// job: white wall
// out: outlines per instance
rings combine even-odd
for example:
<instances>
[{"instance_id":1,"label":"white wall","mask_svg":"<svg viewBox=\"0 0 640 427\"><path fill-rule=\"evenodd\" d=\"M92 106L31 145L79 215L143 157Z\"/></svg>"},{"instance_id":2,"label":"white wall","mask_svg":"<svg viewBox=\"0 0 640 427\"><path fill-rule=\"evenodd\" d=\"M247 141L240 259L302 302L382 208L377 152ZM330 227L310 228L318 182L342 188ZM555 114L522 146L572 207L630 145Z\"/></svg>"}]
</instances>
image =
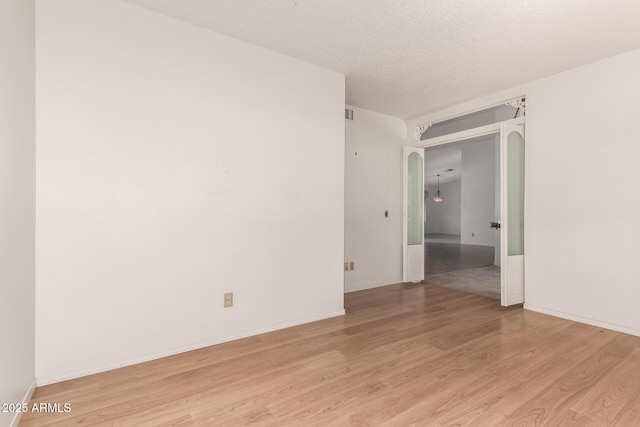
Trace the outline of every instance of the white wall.
<instances>
[{"instance_id":1,"label":"white wall","mask_svg":"<svg viewBox=\"0 0 640 427\"><path fill-rule=\"evenodd\" d=\"M402 151L406 136L406 126L401 119L349 106L347 108L354 110L354 121L346 120L346 166L345 189L345 261L355 261L355 269L345 273L345 291L351 291L401 282L402 278ZM386 218L384 214L386 209L390 215Z\"/></svg>"},{"instance_id":2,"label":"white wall","mask_svg":"<svg viewBox=\"0 0 640 427\"><path fill-rule=\"evenodd\" d=\"M640 167L640 146L637 127L640 92L640 49L531 83L527 92L525 186L525 279L526 307L617 329L640 335L640 278L637 267L640 256Z\"/></svg>"},{"instance_id":3,"label":"white wall","mask_svg":"<svg viewBox=\"0 0 640 427\"><path fill-rule=\"evenodd\" d=\"M35 96L35 9L33 0L8 0L0 3L0 325L2 329L0 356L0 403L21 403L27 396L34 381L35 328ZM0 411L0 426L12 425L15 414Z\"/></svg>"},{"instance_id":4,"label":"white wall","mask_svg":"<svg viewBox=\"0 0 640 427\"><path fill-rule=\"evenodd\" d=\"M40 384L51 382L343 313L344 197L344 76L321 68L120 2L95 0L64 0L37 3L37 102L38 106L37 199L37 340L36 373ZM235 307L223 309L223 292L235 293Z\"/></svg>"},{"instance_id":5,"label":"white wall","mask_svg":"<svg viewBox=\"0 0 640 427\"><path fill-rule=\"evenodd\" d=\"M461 179L445 183L440 185L440 193L444 200L437 203L432 198L436 196L437 190L437 186L429 186L425 188L429 191L429 197L426 204L426 222L425 229L427 234L443 234L460 235L461 231Z\"/></svg>"},{"instance_id":6,"label":"white wall","mask_svg":"<svg viewBox=\"0 0 640 427\"><path fill-rule=\"evenodd\" d=\"M489 223L495 220L495 141L493 135L486 140L471 143L462 147L462 180L461 227L461 243L466 244L490 246L494 246L495 232L491 227Z\"/></svg>"}]
</instances>

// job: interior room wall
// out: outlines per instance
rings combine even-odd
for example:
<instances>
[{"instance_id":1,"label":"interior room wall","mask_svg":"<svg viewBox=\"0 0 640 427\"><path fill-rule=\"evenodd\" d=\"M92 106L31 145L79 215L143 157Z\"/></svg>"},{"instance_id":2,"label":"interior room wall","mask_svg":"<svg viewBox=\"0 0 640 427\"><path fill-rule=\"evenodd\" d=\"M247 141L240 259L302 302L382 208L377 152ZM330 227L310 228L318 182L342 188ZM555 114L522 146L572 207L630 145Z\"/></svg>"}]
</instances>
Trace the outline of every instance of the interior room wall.
<instances>
[{"instance_id":1,"label":"interior room wall","mask_svg":"<svg viewBox=\"0 0 640 427\"><path fill-rule=\"evenodd\" d=\"M426 222L425 229L427 234L441 234L460 235L461 231L461 179L454 180L440 185L440 191L444 200L436 203L433 199L437 192L437 186L432 186L424 187L429 191L429 196L426 202L425 218Z\"/></svg>"},{"instance_id":2,"label":"interior room wall","mask_svg":"<svg viewBox=\"0 0 640 427\"><path fill-rule=\"evenodd\" d=\"M402 151L406 136L406 126L401 119L350 106L346 107L354 111L354 120L346 120L345 235L345 261L355 261L355 269L344 273L346 292L400 282L402 278L402 197ZM383 214L388 210L388 218Z\"/></svg>"},{"instance_id":3,"label":"interior room wall","mask_svg":"<svg viewBox=\"0 0 640 427\"><path fill-rule=\"evenodd\" d=\"M37 187L37 341L36 374L41 385L343 313L344 207L344 75L117 1L83 0L37 2L37 112L38 116ZM234 307L222 308L224 292L234 292Z\"/></svg>"},{"instance_id":4,"label":"interior room wall","mask_svg":"<svg viewBox=\"0 0 640 427\"><path fill-rule=\"evenodd\" d=\"M485 140L467 144L462 149L462 167L461 172L462 176L461 203L461 244L467 244L489 246L493 246L496 232L491 228L489 223L495 220L495 138L491 136Z\"/></svg>"},{"instance_id":5,"label":"interior room wall","mask_svg":"<svg viewBox=\"0 0 640 427\"><path fill-rule=\"evenodd\" d=\"M0 3L0 324L2 328L2 343L0 353L0 403L23 403L34 386L35 324L35 10L34 1L24 0L7 0ZM16 421L17 413L0 411L0 426L9 426Z\"/></svg>"},{"instance_id":6,"label":"interior room wall","mask_svg":"<svg viewBox=\"0 0 640 427\"><path fill-rule=\"evenodd\" d=\"M640 290L637 265L640 252L640 222L637 217L640 210L640 169L637 164L640 156L636 125L640 90L640 50L632 51L531 83L527 90L525 181L525 307L532 309L640 335Z\"/></svg>"}]
</instances>

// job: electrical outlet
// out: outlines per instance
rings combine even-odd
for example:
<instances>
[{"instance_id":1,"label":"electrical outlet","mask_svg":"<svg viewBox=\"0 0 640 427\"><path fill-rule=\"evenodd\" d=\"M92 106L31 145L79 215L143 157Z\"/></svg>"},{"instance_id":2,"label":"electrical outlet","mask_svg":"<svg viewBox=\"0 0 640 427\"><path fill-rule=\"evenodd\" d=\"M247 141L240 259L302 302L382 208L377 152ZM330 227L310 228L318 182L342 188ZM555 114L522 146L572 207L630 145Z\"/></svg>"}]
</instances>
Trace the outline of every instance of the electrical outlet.
<instances>
[{"instance_id":1,"label":"electrical outlet","mask_svg":"<svg viewBox=\"0 0 640 427\"><path fill-rule=\"evenodd\" d=\"M232 292L230 293L225 293L224 296L224 307L232 307L233 305L233 294Z\"/></svg>"},{"instance_id":2,"label":"electrical outlet","mask_svg":"<svg viewBox=\"0 0 640 427\"><path fill-rule=\"evenodd\" d=\"M355 264L353 261L351 262L349 262L349 270L354 270Z\"/></svg>"},{"instance_id":3,"label":"electrical outlet","mask_svg":"<svg viewBox=\"0 0 640 427\"><path fill-rule=\"evenodd\" d=\"M349 264L348 262L344 262L344 271L349 271Z\"/></svg>"}]
</instances>

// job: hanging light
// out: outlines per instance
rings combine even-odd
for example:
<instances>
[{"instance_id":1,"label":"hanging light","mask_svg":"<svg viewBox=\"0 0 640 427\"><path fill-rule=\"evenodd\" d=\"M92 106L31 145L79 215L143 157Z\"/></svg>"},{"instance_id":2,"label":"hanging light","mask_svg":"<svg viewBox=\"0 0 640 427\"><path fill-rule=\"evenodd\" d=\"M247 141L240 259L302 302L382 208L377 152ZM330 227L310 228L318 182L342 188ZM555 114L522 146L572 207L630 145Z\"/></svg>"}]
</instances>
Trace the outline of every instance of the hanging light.
<instances>
[{"instance_id":1,"label":"hanging light","mask_svg":"<svg viewBox=\"0 0 640 427\"><path fill-rule=\"evenodd\" d=\"M436 202L438 203L443 201L444 200L440 195L439 184L439 180L440 174L437 175L438 179L437 194L435 197L433 197L434 202Z\"/></svg>"}]
</instances>

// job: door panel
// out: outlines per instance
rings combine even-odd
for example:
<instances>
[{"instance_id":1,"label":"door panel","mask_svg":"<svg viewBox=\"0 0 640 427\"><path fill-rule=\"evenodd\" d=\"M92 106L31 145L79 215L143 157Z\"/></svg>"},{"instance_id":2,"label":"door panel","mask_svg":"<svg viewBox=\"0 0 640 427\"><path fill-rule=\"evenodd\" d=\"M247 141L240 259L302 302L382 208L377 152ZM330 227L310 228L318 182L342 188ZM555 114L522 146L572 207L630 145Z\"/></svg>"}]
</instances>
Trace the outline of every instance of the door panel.
<instances>
[{"instance_id":1,"label":"door panel","mask_svg":"<svg viewBox=\"0 0 640 427\"><path fill-rule=\"evenodd\" d=\"M524 125L501 124L500 144L501 208L501 302L503 306L524 303L524 162L525 148Z\"/></svg>"},{"instance_id":2,"label":"door panel","mask_svg":"<svg viewBox=\"0 0 640 427\"><path fill-rule=\"evenodd\" d=\"M403 147L403 179L404 183L403 194L403 282L416 282L424 279L424 172L424 149L413 147Z\"/></svg>"}]
</instances>

